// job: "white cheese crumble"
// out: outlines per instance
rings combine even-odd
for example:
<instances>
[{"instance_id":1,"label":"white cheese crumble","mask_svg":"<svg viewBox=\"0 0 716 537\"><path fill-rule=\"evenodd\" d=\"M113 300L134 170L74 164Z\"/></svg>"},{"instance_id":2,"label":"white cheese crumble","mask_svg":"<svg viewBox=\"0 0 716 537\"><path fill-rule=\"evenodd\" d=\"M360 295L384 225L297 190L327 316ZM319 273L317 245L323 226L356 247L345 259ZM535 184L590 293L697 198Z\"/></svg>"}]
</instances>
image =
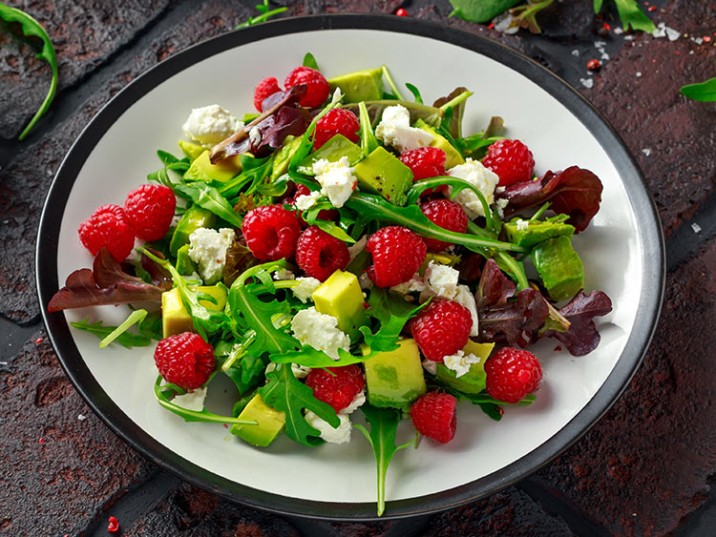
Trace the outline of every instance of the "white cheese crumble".
<instances>
[{"instance_id":1,"label":"white cheese crumble","mask_svg":"<svg viewBox=\"0 0 716 537\"><path fill-rule=\"evenodd\" d=\"M300 283L291 289L295 297L299 299L302 303L306 303L308 299L310 299L312 294L321 283L318 279L311 277L299 277L295 279Z\"/></svg>"},{"instance_id":2,"label":"white cheese crumble","mask_svg":"<svg viewBox=\"0 0 716 537\"><path fill-rule=\"evenodd\" d=\"M233 242L235 237L235 233L233 229L223 228L218 231L208 228L200 228L191 233L189 238L190 246L188 253L189 257L197 266L198 271L204 283L211 285L217 282L222 278L226 257L226 252Z\"/></svg>"},{"instance_id":3,"label":"white cheese crumble","mask_svg":"<svg viewBox=\"0 0 716 537\"><path fill-rule=\"evenodd\" d=\"M303 345L308 345L323 352L335 360L339 359L338 349L350 350L350 338L337 327L338 323L336 317L318 312L313 306L296 313L291 322L291 328L294 336Z\"/></svg>"},{"instance_id":4,"label":"white cheese crumble","mask_svg":"<svg viewBox=\"0 0 716 537\"><path fill-rule=\"evenodd\" d=\"M403 295L407 294L411 292L418 292L422 293L425 289L425 283L422 277L416 272L410 279L395 286L391 287L391 291L393 291Z\"/></svg>"},{"instance_id":5,"label":"white cheese crumble","mask_svg":"<svg viewBox=\"0 0 716 537\"><path fill-rule=\"evenodd\" d=\"M352 413L365 403L366 399L365 390L361 390L354 398L350 404L339 412L339 414L343 414L348 415Z\"/></svg>"},{"instance_id":6,"label":"white cheese crumble","mask_svg":"<svg viewBox=\"0 0 716 537\"><path fill-rule=\"evenodd\" d=\"M466 374L469 370L472 364L479 363L481 358L471 353L465 354L463 350L459 350L456 354L447 356L444 357L444 365L449 369L456 373L456 379Z\"/></svg>"},{"instance_id":7,"label":"white cheese crumble","mask_svg":"<svg viewBox=\"0 0 716 537\"><path fill-rule=\"evenodd\" d=\"M187 137L194 142L207 146L217 144L238 130L243 127L243 123L232 115L229 111L216 104L205 106L205 107L192 109L191 113L182 128Z\"/></svg>"},{"instance_id":8,"label":"white cheese crumble","mask_svg":"<svg viewBox=\"0 0 716 537\"><path fill-rule=\"evenodd\" d=\"M456 166L447 171L447 175L465 180L477 187L484 197L489 206L494 202L494 194L499 178L496 174L484 166L478 161L467 157L465 163ZM470 219L485 215L483 207L475 193L468 190L463 190L453 199L462 205Z\"/></svg>"},{"instance_id":9,"label":"white cheese crumble","mask_svg":"<svg viewBox=\"0 0 716 537\"><path fill-rule=\"evenodd\" d=\"M309 194L303 194L297 197L295 201L295 206L297 210L303 211L308 210L316 204L317 200L321 198L324 195L319 191L314 191Z\"/></svg>"},{"instance_id":10,"label":"white cheese crumble","mask_svg":"<svg viewBox=\"0 0 716 537\"><path fill-rule=\"evenodd\" d=\"M204 387L186 393L182 395L178 395L173 398L171 402L185 409L199 412L203 410L208 388Z\"/></svg>"},{"instance_id":11,"label":"white cheese crumble","mask_svg":"<svg viewBox=\"0 0 716 537\"><path fill-rule=\"evenodd\" d=\"M336 414L341 422L338 427L334 428L327 422L310 411L306 411L305 418L309 424L320 432L320 436L325 442L336 444L341 444L349 442L351 437L352 425L348 416L341 413Z\"/></svg>"},{"instance_id":12,"label":"white cheese crumble","mask_svg":"<svg viewBox=\"0 0 716 537\"><path fill-rule=\"evenodd\" d=\"M472 322L470 334L471 337L475 337L479 335L479 322L476 303L474 295L470 291L468 287L464 285L459 285L457 294L452 300L460 304L469 310L471 316Z\"/></svg>"},{"instance_id":13,"label":"white cheese crumble","mask_svg":"<svg viewBox=\"0 0 716 537\"><path fill-rule=\"evenodd\" d=\"M430 145L434 138L433 134L424 130L410 126L410 113L403 105L396 105L385 108L375 132L376 137L385 143L392 146L401 152Z\"/></svg>"},{"instance_id":14,"label":"white cheese crumble","mask_svg":"<svg viewBox=\"0 0 716 537\"><path fill-rule=\"evenodd\" d=\"M522 231L526 230L529 226L529 222L527 221L528 220L518 219L515 224L517 230Z\"/></svg>"},{"instance_id":15,"label":"white cheese crumble","mask_svg":"<svg viewBox=\"0 0 716 537\"><path fill-rule=\"evenodd\" d=\"M277 281L287 280L291 280L295 279L294 273L287 269L281 268L274 271L273 279Z\"/></svg>"},{"instance_id":16,"label":"white cheese crumble","mask_svg":"<svg viewBox=\"0 0 716 537\"><path fill-rule=\"evenodd\" d=\"M459 272L451 267L435 263L430 261L425 271L425 278L427 286L421 297L422 301L432 294L444 298L451 300L460 304L468 309L470 313L472 322L470 336L474 337L479 334L479 327L477 309L475 299L469 288L465 285L458 284Z\"/></svg>"},{"instance_id":17,"label":"white cheese crumble","mask_svg":"<svg viewBox=\"0 0 716 537\"><path fill-rule=\"evenodd\" d=\"M320 159L312 164L312 168L316 180L321 186L321 193L326 196L334 207L339 208L343 206L357 186L357 179L347 157L343 156L337 162L330 162L324 159Z\"/></svg>"}]
</instances>

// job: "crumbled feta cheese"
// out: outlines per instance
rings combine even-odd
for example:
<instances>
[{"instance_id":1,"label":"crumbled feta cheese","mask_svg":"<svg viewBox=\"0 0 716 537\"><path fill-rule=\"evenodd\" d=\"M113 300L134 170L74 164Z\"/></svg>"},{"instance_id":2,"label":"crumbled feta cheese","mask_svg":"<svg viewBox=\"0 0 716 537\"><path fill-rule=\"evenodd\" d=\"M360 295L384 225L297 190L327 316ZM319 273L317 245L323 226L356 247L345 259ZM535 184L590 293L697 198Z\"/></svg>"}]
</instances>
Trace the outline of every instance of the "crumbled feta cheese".
<instances>
[{"instance_id":1,"label":"crumbled feta cheese","mask_svg":"<svg viewBox=\"0 0 716 537\"><path fill-rule=\"evenodd\" d=\"M295 279L294 273L287 269L281 268L276 270L274 274L273 279L277 281L286 280L291 280Z\"/></svg>"},{"instance_id":2,"label":"crumbled feta cheese","mask_svg":"<svg viewBox=\"0 0 716 537\"><path fill-rule=\"evenodd\" d=\"M590 89L593 87L594 83L594 79L590 78L579 78L580 82L585 88Z\"/></svg>"},{"instance_id":3,"label":"crumbled feta cheese","mask_svg":"<svg viewBox=\"0 0 716 537\"><path fill-rule=\"evenodd\" d=\"M186 135L193 141L202 145L213 145L220 142L238 130L243 127L243 123L222 107L216 104L205 106L205 107L193 109L182 128Z\"/></svg>"},{"instance_id":4,"label":"crumbled feta cheese","mask_svg":"<svg viewBox=\"0 0 716 537\"><path fill-rule=\"evenodd\" d=\"M248 136L250 143L253 148L256 148L261 142L262 137L259 129L256 125L249 130Z\"/></svg>"},{"instance_id":5,"label":"crumbled feta cheese","mask_svg":"<svg viewBox=\"0 0 716 537\"><path fill-rule=\"evenodd\" d=\"M306 303L316 289L321 283L318 279L311 277L299 277L295 279L300 283L291 289L295 297L299 299L302 303Z\"/></svg>"},{"instance_id":6,"label":"crumbled feta cheese","mask_svg":"<svg viewBox=\"0 0 716 537\"><path fill-rule=\"evenodd\" d=\"M203 410L208 388L204 387L186 393L182 395L178 395L173 398L171 402L185 409L199 412Z\"/></svg>"},{"instance_id":7,"label":"crumbled feta cheese","mask_svg":"<svg viewBox=\"0 0 716 537\"><path fill-rule=\"evenodd\" d=\"M496 200L495 204L497 211L499 217L502 218L504 217L504 210L508 204L509 200L505 198L500 198Z\"/></svg>"},{"instance_id":8,"label":"crumbled feta cheese","mask_svg":"<svg viewBox=\"0 0 716 537\"><path fill-rule=\"evenodd\" d=\"M456 379L466 374L469 370L472 364L479 363L481 358L471 353L465 354L463 350L459 350L456 354L445 356L443 362L446 367L456 373Z\"/></svg>"},{"instance_id":9,"label":"crumbled feta cheese","mask_svg":"<svg viewBox=\"0 0 716 537\"><path fill-rule=\"evenodd\" d=\"M350 340L348 336L337 327L338 323L336 317L318 312L314 306L297 312L291 322L291 328L294 336L303 345L308 345L323 352L335 360L339 359L338 349L349 350Z\"/></svg>"},{"instance_id":10,"label":"crumbled feta cheese","mask_svg":"<svg viewBox=\"0 0 716 537\"><path fill-rule=\"evenodd\" d=\"M320 159L313 164L312 169L315 175L315 179L321 186L321 193L326 196L334 207L339 208L343 206L357 186L357 179L347 157L343 156L337 162L330 162L324 159Z\"/></svg>"},{"instance_id":11,"label":"crumbled feta cheese","mask_svg":"<svg viewBox=\"0 0 716 537\"><path fill-rule=\"evenodd\" d=\"M365 403L366 399L365 390L361 390L354 398L350 404L338 413L341 414L349 415L352 413Z\"/></svg>"},{"instance_id":12,"label":"crumbled feta cheese","mask_svg":"<svg viewBox=\"0 0 716 537\"><path fill-rule=\"evenodd\" d=\"M447 171L447 175L462 179L476 186L483 195L489 206L494 200L494 191L500 178L495 173L482 165L482 163L469 157L464 163L456 166ZM470 219L485 215L482 204L474 192L467 190L463 190L453 199L463 206Z\"/></svg>"},{"instance_id":13,"label":"crumbled feta cheese","mask_svg":"<svg viewBox=\"0 0 716 537\"><path fill-rule=\"evenodd\" d=\"M466 285L458 285L456 295L452 300L460 304L468 309L471 315L472 323L470 334L471 337L475 337L479 335L479 324L476 301L474 296Z\"/></svg>"},{"instance_id":14,"label":"crumbled feta cheese","mask_svg":"<svg viewBox=\"0 0 716 537\"><path fill-rule=\"evenodd\" d=\"M403 295L413 292L418 292L422 293L425 289L425 283L422 277L417 273L408 280L390 288L392 292L393 291Z\"/></svg>"},{"instance_id":15,"label":"crumbled feta cheese","mask_svg":"<svg viewBox=\"0 0 716 537\"><path fill-rule=\"evenodd\" d=\"M309 424L320 432L320 436L325 442L336 444L341 444L349 442L351 437L352 425L348 416L340 413L338 415L340 422L339 426L335 428L312 412L307 410L304 417Z\"/></svg>"},{"instance_id":16,"label":"crumbled feta cheese","mask_svg":"<svg viewBox=\"0 0 716 537\"><path fill-rule=\"evenodd\" d=\"M188 253L189 257L197 266L198 271L204 283L211 285L221 280L225 264L226 256L226 252L233 242L235 238L235 233L233 229L223 228L218 231L208 228L200 228L191 233L189 238L190 246Z\"/></svg>"},{"instance_id":17,"label":"crumbled feta cheese","mask_svg":"<svg viewBox=\"0 0 716 537\"><path fill-rule=\"evenodd\" d=\"M404 106L400 105L386 107L383 111L380 122L376 128L375 136L386 144L393 146L401 152L430 145L434 138L433 134L421 129L410 126L410 113Z\"/></svg>"},{"instance_id":18,"label":"crumbled feta cheese","mask_svg":"<svg viewBox=\"0 0 716 537\"><path fill-rule=\"evenodd\" d=\"M318 199L320 199L323 195L321 191L314 191L309 194L303 194L297 197L295 201L295 206L297 210L304 211L309 209L315 205Z\"/></svg>"},{"instance_id":19,"label":"crumbled feta cheese","mask_svg":"<svg viewBox=\"0 0 716 537\"><path fill-rule=\"evenodd\" d=\"M458 284L459 272L450 266L438 264L433 261L430 261L425 271L426 280L430 290L438 296L452 300L458 293Z\"/></svg>"},{"instance_id":20,"label":"crumbled feta cheese","mask_svg":"<svg viewBox=\"0 0 716 537\"><path fill-rule=\"evenodd\" d=\"M516 229L520 231L523 231L529 228L529 223L527 220L519 219L516 222Z\"/></svg>"},{"instance_id":21,"label":"crumbled feta cheese","mask_svg":"<svg viewBox=\"0 0 716 537\"><path fill-rule=\"evenodd\" d=\"M423 369L432 375L436 375L437 371L437 362L430 360L426 359L422 361L422 365Z\"/></svg>"}]
</instances>

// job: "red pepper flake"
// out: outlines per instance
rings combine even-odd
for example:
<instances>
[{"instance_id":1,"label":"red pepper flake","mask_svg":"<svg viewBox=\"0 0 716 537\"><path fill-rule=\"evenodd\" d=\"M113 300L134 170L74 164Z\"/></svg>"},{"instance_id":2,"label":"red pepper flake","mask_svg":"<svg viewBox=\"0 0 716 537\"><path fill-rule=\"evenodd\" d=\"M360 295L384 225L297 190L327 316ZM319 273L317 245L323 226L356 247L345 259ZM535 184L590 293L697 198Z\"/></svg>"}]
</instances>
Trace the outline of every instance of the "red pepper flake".
<instances>
[{"instance_id":1,"label":"red pepper flake","mask_svg":"<svg viewBox=\"0 0 716 537\"><path fill-rule=\"evenodd\" d=\"M491 30L495 28L495 24L494 22L490 22L490 23L487 28Z\"/></svg>"},{"instance_id":2,"label":"red pepper flake","mask_svg":"<svg viewBox=\"0 0 716 537\"><path fill-rule=\"evenodd\" d=\"M38 337L34 342L37 346L38 345L42 343L43 343L44 339L42 337Z\"/></svg>"},{"instance_id":3,"label":"red pepper flake","mask_svg":"<svg viewBox=\"0 0 716 537\"><path fill-rule=\"evenodd\" d=\"M120 527L120 526L119 522L117 518L113 516L109 516L107 530L111 533L115 533L119 531Z\"/></svg>"},{"instance_id":4,"label":"red pepper flake","mask_svg":"<svg viewBox=\"0 0 716 537\"><path fill-rule=\"evenodd\" d=\"M407 10L405 8L401 7L402 8L398 8L395 12L395 15L401 17L405 17L409 16L409 14Z\"/></svg>"},{"instance_id":5,"label":"red pepper flake","mask_svg":"<svg viewBox=\"0 0 716 537\"><path fill-rule=\"evenodd\" d=\"M586 63L586 68L590 71L598 71L602 66L602 64L600 60L596 59L591 59Z\"/></svg>"},{"instance_id":6,"label":"red pepper flake","mask_svg":"<svg viewBox=\"0 0 716 537\"><path fill-rule=\"evenodd\" d=\"M46 442L45 441L44 437L40 437L38 441L40 445L42 445Z\"/></svg>"},{"instance_id":7,"label":"red pepper flake","mask_svg":"<svg viewBox=\"0 0 716 537\"><path fill-rule=\"evenodd\" d=\"M703 42L708 43L710 43L712 40L711 36L707 36L709 35L703 37Z\"/></svg>"},{"instance_id":8,"label":"red pepper flake","mask_svg":"<svg viewBox=\"0 0 716 537\"><path fill-rule=\"evenodd\" d=\"M649 12L653 12L657 10L658 9L657 7L652 5L653 6L649 6L648 9Z\"/></svg>"},{"instance_id":9,"label":"red pepper flake","mask_svg":"<svg viewBox=\"0 0 716 537\"><path fill-rule=\"evenodd\" d=\"M563 348L559 345L557 345L554 349L555 352L560 352L562 349Z\"/></svg>"},{"instance_id":10,"label":"red pepper flake","mask_svg":"<svg viewBox=\"0 0 716 537\"><path fill-rule=\"evenodd\" d=\"M224 428L228 429L228 424L224 423L223 426Z\"/></svg>"},{"instance_id":11,"label":"red pepper flake","mask_svg":"<svg viewBox=\"0 0 716 537\"><path fill-rule=\"evenodd\" d=\"M611 26L609 23L605 22L603 22L601 27L602 27L603 30L607 31L607 32L611 30Z\"/></svg>"}]
</instances>

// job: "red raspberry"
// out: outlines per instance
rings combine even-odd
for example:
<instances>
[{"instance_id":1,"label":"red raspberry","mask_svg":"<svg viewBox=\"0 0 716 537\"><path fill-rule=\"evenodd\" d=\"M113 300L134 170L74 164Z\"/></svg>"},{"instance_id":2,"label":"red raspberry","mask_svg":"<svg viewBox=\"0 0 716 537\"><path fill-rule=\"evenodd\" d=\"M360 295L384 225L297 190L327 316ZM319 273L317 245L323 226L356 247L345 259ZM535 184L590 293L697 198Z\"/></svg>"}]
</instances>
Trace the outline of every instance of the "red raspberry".
<instances>
[{"instance_id":1,"label":"red raspberry","mask_svg":"<svg viewBox=\"0 0 716 537\"><path fill-rule=\"evenodd\" d=\"M286 78L284 82L285 88L289 89L295 86L304 84L308 87L306 93L300 98L299 103L302 106L311 108L321 106L326 100L330 92L330 87L325 77L318 71L309 67L303 66L299 66L292 71Z\"/></svg>"},{"instance_id":2,"label":"red raspberry","mask_svg":"<svg viewBox=\"0 0 716 537\"><path fill-rule=\"evenodd\" d=\"M161 375L167 382L175 384L185 390L191 390L201 387L209 378L215 367L214 348L197 334L190 332L185 332L173 335L159 341L154 353L155 363Z\"/></svg>"},{"instance_id":3,"label":"red raspberry","mask_svg":"<svg viewBox=\"0 0 716 537\"><path fill-rule=\"evenodd\" d=\"M534 162L532 153L524 143L519 140L512 140L504 139L496 142L489 146L487 154L482 160L482 164L499 176L499 186L507 186L514 183L533 180Z\"/></svg>"},{"instance_id":4,"label":"red raspberry","mask_svg":"<svg viewBox=\"0 0 716 537\"><path fill-rule=\"evenodd\" d=\"M421 209L428 219L440 227L454 232L465 233L468 225L468 217L461 205L455 202L445 199L435 199L422 204ZM438 252L444 250L449 247L451 243L434 239L427 238L423 238L428 250L432 252Z\"/></svg>"},{"instance_id":5,"label":"red raspberry","mask_svg":"<svg viewBox=\"0 0 716 537\"><path fill-rule=\"evenodd\" d=\"M296 263L306 274L323 282L336 270L345 268L351 259L346 243L328 234L316 226L310 226L299 236L296 248Z\"/></svg>"},{"instance_id":6,"label":"red raspberry","mask_svg":"<svg viewBox=\"0 0 716 537\"><path fill-rule=\"evenodd\" d=\"M437 392L430 392L423 395L414 402L410 410L410 415L415 429L422 435L442 443L446 443L453 439L456 429L456 412L457 400L452 394Z\"/></svg>"},{"instance_id":7,"label":"red raspberry","mask_svg":"<svg viewBox=\"0 0 716 537\"><path fill-rule=\"evenodd\" d=\"M281 91L281 90L275 77L267 77L260 81L256 86L254 92L254 106L259 112L263 111L262 104L265 99L277 92Z\"/></svg>"},{"instance_id":8,"label":"red raspberry","mask_svg":"<svg viewBox=\"0 0 716 537\"><path fill-rule=\"evenodd\" d=\"M348 407L356 396L364 389L365 381L363 374L360 368L356 364L340 367L330 367L326 369L312 369L306 378L306 385L313 389L314 396L318 399L329 404L338 412Z\"/></svg>"},{"instance_id":9,"label":"red raspberry","mask_svg":"<svg viewBox=\"0 0 716 537\"><path fill-rule=\"evenodd\" d=\"M513 348L502 348L485 362L486 382L486 390L489 395L498 400L510 403L516 403L523 399L526 395L537 390L542 377L542 371L538 359L529 351Z\"/></svg>"},{"instance_id":10,"label":"red raspberry","mask_svg":"<svg viewBox=\"0 0 716 537\"><path fill-rule=\"evenodd\" d=\"M427 251L424 241L417 235L408 229L400 226L386 226L371 235L366 244L366 251L372 255L373 263L367 270L368 275L375 285L382 288L394 286L409 280L418 270L425 258Z\"/></svg>"},{"instance_id":11,"label":"red raspberry","mask_svg":"<svg viewBox=\"0 0 716 537\"><path fill-rule=\"evenodd\" d=\"M430 146L405 151L400 156L400 160L412 170L415 181L427 178L445 175L445 168L446 154L442 149Z\"/></svg>"},{"instance_id":12,"label":"red raspberry","mask_svg":"<svg viewBox=\"0 0 716 537\"><path fill-rule=\"evenodd\" d=\"M411 333L418 346L426 358L431 361L442 362L445 356L453 355L463 348L467 344L472 326L472 319L469 309L456 302L443 299L434 299L431 303L417 314L409 323Z\"/></svg>"},{"instance_id":13,"label":"red raspberry","mask_svg":"<svg viewBox=\"0 0 716 537\"><path fill-rule=\"evenodd\" d=\"M262 261L271 261L292 256L295 250L296 244L300 231L300 225L295 213L285 209L281 205L258 206L247 213L242 224L242 232L248 247L256 258Z\"/></svg>"},{"instance_id":14,"label":"red raspberry","mask_svg":"<svg viewBox=\"0 0 716 537\"><path fill-rule=\"evenodd\" d=\"M359 140L358 131L360 127L359 121L355 114L349 110L341 108L334 108L325 114L316 124L316 128L314 138L314 149L318 149L334 136L341 134L356 144Z\"/></svg>"},{"instance_id":15,"label":"red raspberry","mask_svg":"<svg viewBox=\"0 0 716 537\"><path fill-rule=\"evenodd\" d=\"M135 239L133 227L130 218L122 207L114 204L109 204L100 207L88 218L80 224L78 231L79 237L83 245L89 250L92 255L96 255L102 247L106 247L117 262L124 261L133 249Z\"/></svg>"},{"instance_id":16,"label":"red raspberry","mask_svg":"<svg viewBox=\"0 0 716 537\"><path fill-rule=\"evenodd\" d=\"M164 237L168 232L173 219L176 205L176 198L171 188L164 185L150 184L144 184L128 194L124 204L125 211L132 221L136 236L143 241L157 241Z\"/></svg>"}]
</instances>

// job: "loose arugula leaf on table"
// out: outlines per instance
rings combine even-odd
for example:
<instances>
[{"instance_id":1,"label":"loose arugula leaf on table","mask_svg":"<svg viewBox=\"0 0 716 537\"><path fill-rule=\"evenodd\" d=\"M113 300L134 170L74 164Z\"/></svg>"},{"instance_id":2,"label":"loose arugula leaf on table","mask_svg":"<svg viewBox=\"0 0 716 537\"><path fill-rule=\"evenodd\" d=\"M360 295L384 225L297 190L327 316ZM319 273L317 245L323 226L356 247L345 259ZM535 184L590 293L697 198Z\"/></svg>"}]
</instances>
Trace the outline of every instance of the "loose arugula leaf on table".
<instances>
[{"instance_id":1,"label":"loose arugula leaf on table","mask_svg":"<svg viewBox=\"0 0 716 537\"><path fill-rule=\"evenodd\" d=\"M483 0L479 1L471 0L450 0L453 10L449 16L455 16L471 22L483 23L488 22L498 15L504 12L508 9L520 3L523 0Z\"/></svg>"},{"instance_id":2,"label":"loose arugula leaf on table","mask_svg":"<svg viewBox=\"0 0 716 537\"><path fill-rule=\"evenodd\" d=\"M256 17L250 17L245 21L237 25L236 29L244 28L247 27L264 22L287 11L288 7L283 6L278 8L272 9L268 0L264 0L263 3L255 6L256 10L261 14Z\"/></svg>"},{"instance_id":3,"label":"loose arugula leaf on table","mask_svg":"<svg viewBox=\"0 0 716 537\"><path fill-rule=\"evenodd\" d=\"M374 335L367 326L361 326L360 330L364 336L365 342L373 352L397 350L399 336L406 323L422 309L427 306L430 299L421 304L407 302L401 295L377 287L372 290L368 299L368 315L378 320L381 326Z\"/></svg>"},{"instance_id":4,"label":"loose arugula leaf on table","mask_svg":"<svg viewBox=\"0 0 716 537\"><path fill-rule=\"evenodd\" d=\"M203 409L200 411L190 410L175 404L171 399L177 395L183 395L186 391L171 383L162 384L162 378L159 374L154 384L154 390L155 396L160 405L166 409L181 417L188 422L209 422L229 424L257 425L257 422L253 420L243 420L230 416L224 416L213 413Z\"/></svg>"},{"instance_id":5,"label":"loose arugula leaf on table","mask_svg":"<svg viewBox=\"0 0 716 537\"><path fill-rule=\"evenodd\" d=\"M527 4L510 9L510 14L512 17L512 21L511 25L516 25L529 31L534 34L542 33L536 18L539 13L550 6L554 0L528 0Z\"/></svg>"},{"instance_id":6,"label":"loose arugula leaf on table","mask_svg":"<svg viewBox=\"0 0 716 537\"><path fill-rule=\"evenodd\" d=\"M18 37L37 50L36 44L32 39L39 39L43 46L36 53L37 58L48 63L51 69L52 77L49 90L42 104L30 121L18 137L20 141L24 140L40 119L49 109L56 93L59 79L59 72L54 47L48 34L40 23L27 13L0 2L0 22L5 22L0 27L0 31L7 31L15 33L12 25L18 24L20 33Z\"/></svg>"},{"instance_id":7,"label":"loose arugula leaf on table","mask_svg":"<svg viewBox=\"0 0 716 537\"><path fill-rule=\"evenodd\" d=\"M370 431L360 424L354 425L365 437L371 446L375 457L377 476L377 515L381 517L385 510L386 486L386 478L389 465L395 453L400 450L413 445L412 441L396 446L396 437L398 426L402 418L399 410L388 408L376 408L364 403L361 409L370 427Z\"/></svg>"},{"instance_id":8,"label":"loose arugula leaf on table","mask_svg":"<svg viewBox=\"0 0 716 537\"><path fill-rule=\"evenodd\" d=\"M716 77L700 83L696 83L682 86L679 91L688 98L693 100L705 102L716 102Z\"/></svg>"},{"instance_id":9,"label":"loose arugula leaf on table","mask_svg":"<svg viewBox=\"0 0 716 537\"><path fill-rule=\"evenodd\" d=\"M618 15L622 23L623 28L627 31L630 27L637 32L640 30L651 34L656 28L653 22L640 8L636 0L614 0ZM603 6L603 0L594 0L593 5L594 14L599 14Z\"/></svg>"},{"instance_id":10,"label":"loose arugula leaf on table","mask_svg":"<svg viewBox=\"0 0 716 537\"><path fill-rule=\"evenodd\" d=\"M264 402L271 407L284 412L286 419L286 434L295 441L306 446L315 446L323 443L319 432L306 421L303 410L309 410L335 428L340 425L340 421L334 409L326 403L315 398L312 389L296 379L289 365L279 364L274 371L270 372L266 375L267 384L258 390Z\"/></svg>"}]
</instances>

